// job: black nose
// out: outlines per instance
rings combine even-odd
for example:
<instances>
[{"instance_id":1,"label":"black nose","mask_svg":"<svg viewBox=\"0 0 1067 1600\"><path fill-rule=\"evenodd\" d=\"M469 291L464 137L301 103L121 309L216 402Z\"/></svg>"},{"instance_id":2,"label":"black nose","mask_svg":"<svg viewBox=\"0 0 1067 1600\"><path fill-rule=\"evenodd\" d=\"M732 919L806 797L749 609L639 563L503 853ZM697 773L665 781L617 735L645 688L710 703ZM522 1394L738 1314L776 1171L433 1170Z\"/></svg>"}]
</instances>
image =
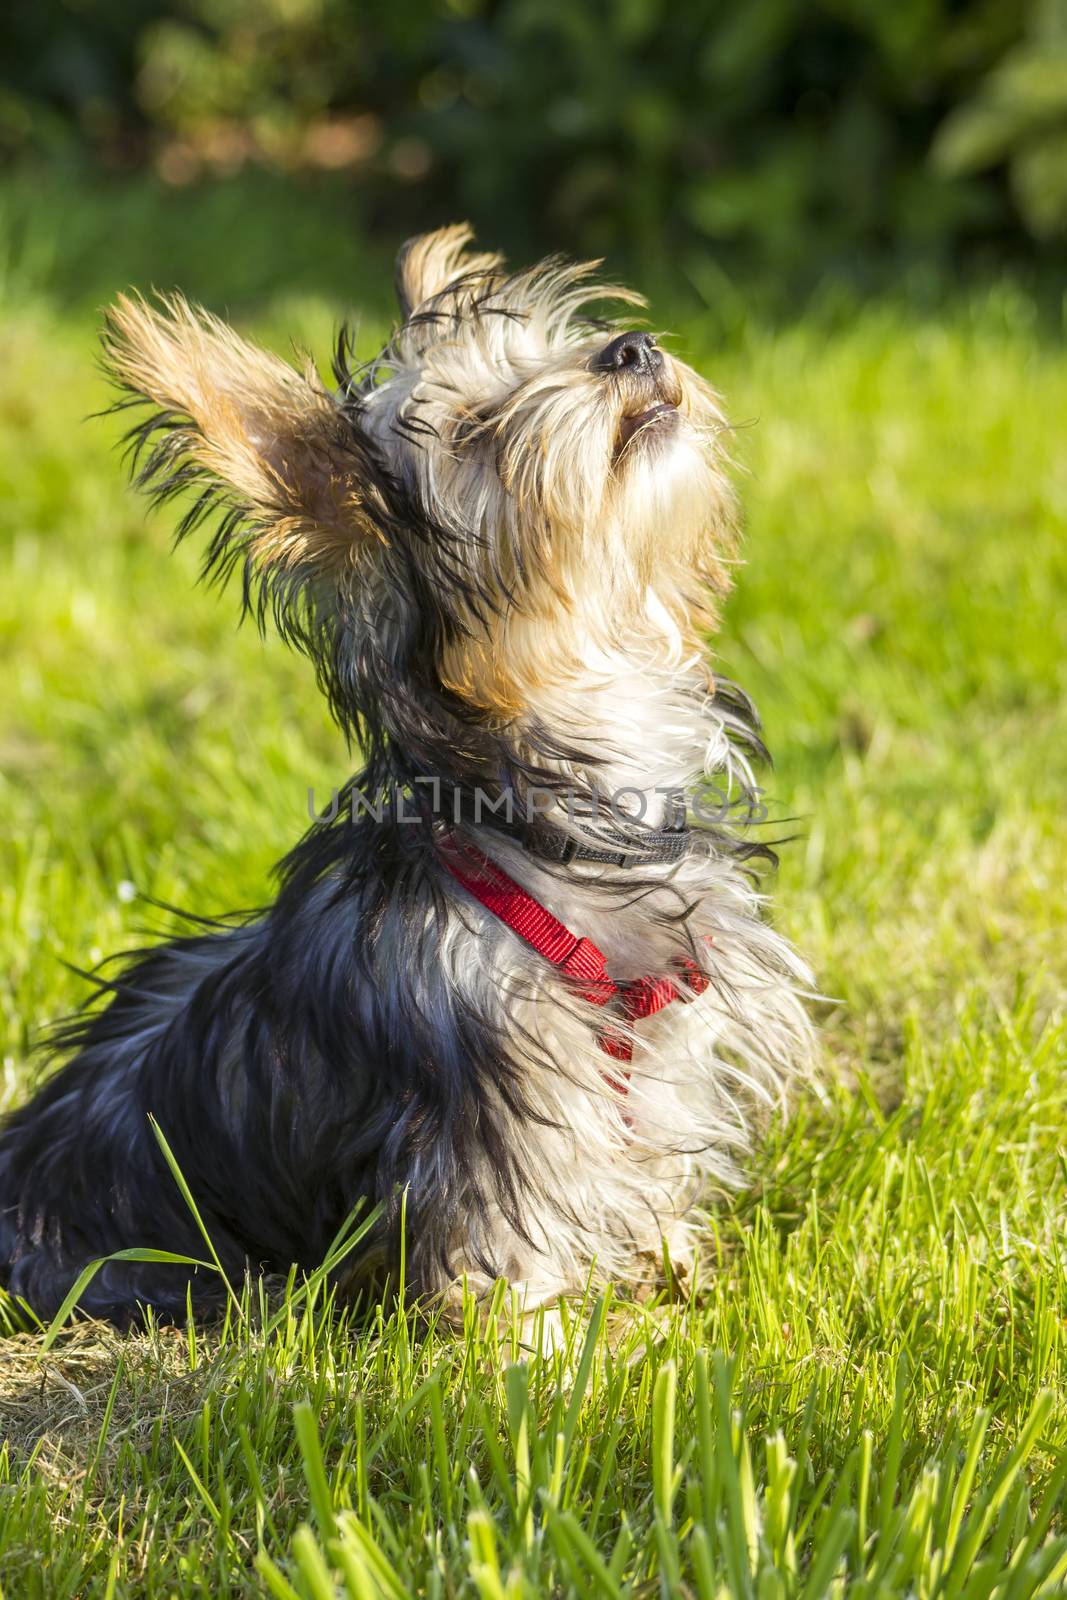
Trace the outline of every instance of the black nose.
<instances>
[{"instance_id":1,"label":"black nose","mask_svg":"<svg viewBox=\"0 0 1067 1600\"><path fill-rule=\"evenodd\" d=\"M664 361L652 336L645 332L629 331L616 336L592 361L592 369L605 372L628 370L635 374L650 376L660 372Z\"/></svg>"}]
</instances>

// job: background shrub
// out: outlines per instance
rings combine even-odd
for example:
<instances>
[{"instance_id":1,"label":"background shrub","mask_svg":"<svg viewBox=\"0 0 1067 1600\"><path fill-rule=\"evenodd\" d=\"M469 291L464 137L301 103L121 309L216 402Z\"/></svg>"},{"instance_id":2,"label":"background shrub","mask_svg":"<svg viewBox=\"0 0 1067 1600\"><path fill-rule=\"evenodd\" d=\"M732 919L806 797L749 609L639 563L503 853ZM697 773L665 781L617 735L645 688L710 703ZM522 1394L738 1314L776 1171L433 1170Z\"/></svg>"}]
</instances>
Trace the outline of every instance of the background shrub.
<instances>
[{"instance_id":1,"label":"background shrub","mask_svg":"<svg viewBox=\"0 0 1067 1600\"><path fill-rule=\"evenodd\" d=\"M519 253L545 245L639 257L644 270L697 257L710 246L787 272L810 260L880 253L940 256L975 245L1000 254L1048 250L1067 226L1067 0L745 0L402 0L94 0L51 0L13 8L0 69L0 153L125 168L151 165L174 187L255 165L305 175L324 168L341 173L359 194L367 219L394 232L461 214Z\"/></svg>"}]
</instances>

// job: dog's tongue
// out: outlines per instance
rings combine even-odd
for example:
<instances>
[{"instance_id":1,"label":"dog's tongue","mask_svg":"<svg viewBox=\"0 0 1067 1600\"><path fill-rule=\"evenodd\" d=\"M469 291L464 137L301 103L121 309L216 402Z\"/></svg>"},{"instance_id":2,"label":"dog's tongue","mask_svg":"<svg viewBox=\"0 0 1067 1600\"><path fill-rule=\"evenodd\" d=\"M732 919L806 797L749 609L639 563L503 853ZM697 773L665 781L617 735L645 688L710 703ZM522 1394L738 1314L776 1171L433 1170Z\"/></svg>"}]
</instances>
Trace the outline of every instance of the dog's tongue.
<instances>
[{"instance_id":1,"label":"dog's tongue","mask_svg":"<svg viewBox=\"0 0 1067 1600\"><path fill-rule=\"evenodd\" d=\"M620 446L625 446L637 431L644 425L652 421L660 415L671 412L676 408L667 404L657 404L636 415L624 417L621 422L619 430L619 438Z\"/></svg>"}]
</instances>

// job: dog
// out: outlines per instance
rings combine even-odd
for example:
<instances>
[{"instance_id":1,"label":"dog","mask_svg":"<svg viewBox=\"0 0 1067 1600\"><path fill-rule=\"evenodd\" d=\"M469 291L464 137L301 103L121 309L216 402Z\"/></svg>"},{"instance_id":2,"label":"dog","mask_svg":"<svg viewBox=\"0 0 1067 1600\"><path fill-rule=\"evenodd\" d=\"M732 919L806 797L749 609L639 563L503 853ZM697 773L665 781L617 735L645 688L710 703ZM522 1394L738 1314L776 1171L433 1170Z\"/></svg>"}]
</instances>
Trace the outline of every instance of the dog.
<instances>
[{"instance_id":1,"label":"dog","mask_svg":"<svg viewBox=\"0 0 1067 1600\"><path fill-rule=\"evenodd\" d=\"M130 436L135 479L157 501L182 498L181 538L208 521L207 573L241 572L244 608L305 653L362 767L279 866L279 894L268 910L211 923L131 956L59 1036L73 1055L0 1130L0 1281L42 1316L54 1315L89 1262L135 1246L202 1257L203 1240L154 1130L163 1134L227 1276L314 1268L356 1207L375 1222L338 1277L352 1295L405 1257L409 1290L449 1313L506 1278L526 1307L545 1306L595 1280L635 1280L647 1257L686 1259L696 1203L716 1185L736 1183L755 1136L812 1059L811 972L763 916L761 816L752 763L765 754L748 697L711 671L707 644L734 558L737 522L720 400L704 380L633 323L640 296L596 283L594 265L552 259L513 273L460 225L411 240L396 263L401 322L379 357L360 367L342 331L332 385L258 348L180 297L121 297L107 317L104 361L137 419ZM108 1259L79 1296L80 1312L120 1324L214 1314L222 1293L218 1276L183 1264Z\"/></svg>"}]
</instances>

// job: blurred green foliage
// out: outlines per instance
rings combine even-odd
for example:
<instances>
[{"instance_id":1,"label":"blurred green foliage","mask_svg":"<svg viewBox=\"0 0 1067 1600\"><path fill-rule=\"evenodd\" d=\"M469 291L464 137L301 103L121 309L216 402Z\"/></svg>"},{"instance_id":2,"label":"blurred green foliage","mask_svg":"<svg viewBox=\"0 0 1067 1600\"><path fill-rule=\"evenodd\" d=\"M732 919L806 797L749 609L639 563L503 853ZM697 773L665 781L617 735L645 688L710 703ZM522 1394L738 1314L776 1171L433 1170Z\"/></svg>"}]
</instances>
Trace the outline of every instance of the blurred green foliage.
<instances>
[{"instance_id":1,"label":"blurred green foliage","mask_svg":"<svg viewBox=\"0 0 1067 1600\"><path fill-rule=\"evenodd\" d=\"M1039 0L1030 7L1023 39L1007 52L970 101L959 106L944 122L934 148L935 161L945 172L958 174L985 171L1007 164L1020 213L1036 236L1061 235L1067 228L1067 3L1063 0Z\"/></svg>"},{"instance_id":2,"label":"blurred green foliage","mask_svg":"<svg viewBox=\"0 0 1067 1600\"><path fill-rule=\"evenodd\" d=\"M104 166L151 166L176 187L253 164L288 172L338 170L359 193L364 214L393 230L468 214L487 235L520 251L545 245L640 256L646 266L706 247L750 253L778 271L818 255L886 250L935 254L977 242L1010 247L1050 240L1067 228L1067 0L591 0L204 0L21 0L8 15L0 79L0 149L8 158L88 156Z\"/></svg>"}]
</instances>

